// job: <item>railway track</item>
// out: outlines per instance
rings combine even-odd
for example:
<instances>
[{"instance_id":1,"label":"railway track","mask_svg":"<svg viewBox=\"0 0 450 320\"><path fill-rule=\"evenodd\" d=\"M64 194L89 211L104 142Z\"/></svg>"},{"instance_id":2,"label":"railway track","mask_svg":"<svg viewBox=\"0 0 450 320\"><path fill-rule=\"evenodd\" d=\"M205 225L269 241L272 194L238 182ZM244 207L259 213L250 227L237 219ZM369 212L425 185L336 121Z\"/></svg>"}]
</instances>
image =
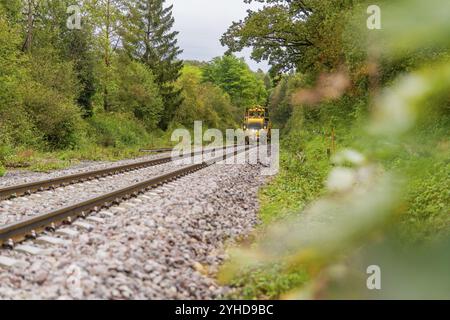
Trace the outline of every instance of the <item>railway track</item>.
<instances>
[{"instance_id":1,"label":"railway track","mask_svg":"<svg viewBox=\"0 0 450 320\"><path fill-rule=\"evenodd\" d=\"M43 214L6 225L0 227L0 246L9 248L13 248L15 244L29 238L36 238L38 234L45 230L53 231L58 227L65 224L70 224L79 218L86 218L90 213L99 211L104 208L108 208L132 197L135 197L145 192L186 175L195 172L222 160L223 160L232 153L225 153L224 155L215 158L207 162L187 166L153 178L87 200ZM68 176L50 180L60 180L60 183L66 183L75 181L72 177L83 175L93 175L93 172L76 175L72 175L68 181ZM244 149L238 150L234 147L234 156L239 153L248 151L251 147L247 145ZM219 150L214 148L191 154L191 156L208 151ZM121 167L136 166L143 165L143 163L135 163L137 164L123 166ZM111 168L99 171L113 170L108 173L110 174L118 168ZM161 161L163 159L157 159L145 162ZM18 186L23 193L23 186ZM41 182L47 184L48 180ZM13 187L7 189L13 190ZM227 147L222 148L227 150Z\"/></svg>"},{"instance_id":2,"label":"railway track","mask_svg":"<svg viewBox=\"0 0 450 320\"><path fill-rule=\"evenodd\" d=\"M87 181L131 171L137 170L170 162L173 160L171 156L167 156L156 159L148 160L124 165L116 166L109 168L96 170L75 174L49 179L26 183L3 188L0 188L0 201L25 195L28 195L33 193L68 185ZM214 148L206 149L198 152L194 152L184 157L192 157L209 152L220 150L225 150L232 147L236 147L235 145L230 147ZM173 149L169 149L171 152Z\"/></svg>"},{"instance_id":3,"label":"railway track","mask_svg":"<svg viewBox=\"0 0 450 320\"><path fill-rule=\"evenodd\" d=\"M138 150L141 152L150 153L159 153L170 152L174 150L173 148L160 148L158 149L142 149ZM239 146L235 144L234 147ZM233 147L231 144L229 147Z\"/></svg>"},{"instance_id":4,"label":"railway track","mask_svg":"<svg viewBox=\"0 0 450 320\"><path fill-rule=\"evenodd\" d=\"M141 152L152 153L159 153L170 152L174 149L172 148L161 148L159 149L142 149L138 150Z\"/></svg>"}]
</instances>

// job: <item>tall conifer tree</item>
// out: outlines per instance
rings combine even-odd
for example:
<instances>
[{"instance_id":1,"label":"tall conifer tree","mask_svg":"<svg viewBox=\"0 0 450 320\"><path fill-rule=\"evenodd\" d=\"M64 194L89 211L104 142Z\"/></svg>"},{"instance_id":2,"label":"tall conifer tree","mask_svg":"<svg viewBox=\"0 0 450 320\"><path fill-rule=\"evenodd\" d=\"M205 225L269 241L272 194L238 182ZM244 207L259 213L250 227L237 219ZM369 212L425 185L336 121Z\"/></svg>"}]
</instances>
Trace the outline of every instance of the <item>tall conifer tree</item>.
<instances>
[{"instance_id":1,"label":"tall conifer tree","mask_svg":"<svg viewBox=\"0 0 450 320\"><path fill-rule=\"evenodd\" d=\"M163 99L165 108L163 116L159 126L163 129L167 128L177 109L182 104L181 89L176 88L175 83L180 76L183 63L177 58L182 52L177 44L177 38L178 32L173 31L174 19L172 13L173 6L164 7L165 0L138 0L129 4L128 9L129 17L124 25L123 44L126 51L134 58L143 62L153 71Z\"/></svg>"}]
</instances>

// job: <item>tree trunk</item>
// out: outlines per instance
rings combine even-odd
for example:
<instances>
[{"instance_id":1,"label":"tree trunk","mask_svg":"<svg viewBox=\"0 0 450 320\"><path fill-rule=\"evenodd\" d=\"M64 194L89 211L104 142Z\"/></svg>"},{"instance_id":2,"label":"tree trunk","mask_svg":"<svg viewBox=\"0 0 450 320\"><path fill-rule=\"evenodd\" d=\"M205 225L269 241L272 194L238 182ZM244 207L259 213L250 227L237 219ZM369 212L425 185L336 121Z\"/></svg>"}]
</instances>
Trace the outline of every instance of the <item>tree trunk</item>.
<instances>
[{"instance_id":1,"label":"tree trunk","mask_svg":"<svg viewBox=\"0 0 450 320\"><path fill-rule=\"evenodd\" d=\"M106 38L104 46L104 60L106 69L105 80L105 86L103 94L104 94L103 100L104 106L104 110L108 112L110 111L110 107L108 93L109 76L110 68L110 33L111 15L110 10L111 0L107 0L106 25Z\"/></svg>"},{"instance_id":2,"label":"tree trunk","mask_svg":"<svg viewBox=\"0 0 450 320\"><path fill-rule=\"evenodd\" d=\"M25 52L29 53L31 51L33 38L34 18L34 12L33 10L34 0L28 0L27 24L27 33L25 39L25 41L22 48L22 51Z\"/></svg>"}]
</instances>

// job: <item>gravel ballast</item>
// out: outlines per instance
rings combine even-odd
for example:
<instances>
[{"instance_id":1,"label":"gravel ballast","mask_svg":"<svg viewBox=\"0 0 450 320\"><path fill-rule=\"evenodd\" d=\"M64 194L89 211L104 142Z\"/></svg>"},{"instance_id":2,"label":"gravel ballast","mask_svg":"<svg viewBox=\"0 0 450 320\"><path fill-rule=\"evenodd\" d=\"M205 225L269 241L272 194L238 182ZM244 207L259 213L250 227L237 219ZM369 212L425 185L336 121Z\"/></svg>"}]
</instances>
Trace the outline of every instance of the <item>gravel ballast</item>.
<instances>
[{"instance_id":1,"label":"gravel ballast","mask_svg":"<svg viewBox=\"0 0 450 320\"><path fill-rule=\"evenodd\" d=\"M71 205L106 193L126 187L145 180L174 170L180 167L171 162L116 175L71 185L33 194L26 196L0 202L0 225L11 223L26 218L45 213L58 208Z\"/></svg>"},{"instance_id":2,"label":"gravel ballast","mask_svg":"<svg viewBox=\"0 0 450 320\"><path fill-rule=\"evenodd\" d=\"M231 165L215 164L117 206L95 214L105 220L98 223L90 222L95 228L90 232L79 230L79 235L71 239L71 243L65 246L47 246L27 240L27 244L50 250L44 254L28 255L14 251L0 251L0 255L15 259L21 263L8 269L0 269L0 299L212 299L221 297L228 289L218 285L214 279L216 272L225 258L225 246L239 236L247 236L259 221L257 214L258 209L257 194L259 187L266 182L259 165Z\"/></svg>"},{"instance_id":3,"label":"gravel ballast","mask_svg":"<svg viewBox=\"0 0 450 320\"><path fill-rule=\"evenodd\" d=\"M159 165L105 177L54 189L0 202L0 226L54 210L63 207L75 204L82 201L135 184L156 176L161 175L182 167L186 165L172 162ZM137 160L130 160L125 163L131 163L134 161L142 161L142 159ZM62 174L60 173L53 173L54 177ZM87 171L93 171L92 167Z\"/></svg>"}]
</instances>

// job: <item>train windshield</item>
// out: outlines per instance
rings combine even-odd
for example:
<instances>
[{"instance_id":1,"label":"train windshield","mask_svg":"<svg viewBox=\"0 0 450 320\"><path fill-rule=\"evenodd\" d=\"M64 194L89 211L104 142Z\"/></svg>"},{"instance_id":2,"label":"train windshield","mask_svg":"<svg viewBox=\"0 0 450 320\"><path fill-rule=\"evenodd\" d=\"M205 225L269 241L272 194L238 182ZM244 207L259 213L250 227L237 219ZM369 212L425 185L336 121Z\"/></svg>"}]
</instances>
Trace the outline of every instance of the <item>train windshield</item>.
<instances>
[{"instance_id":1,"label":"train windshield","mask_svg":"<svg viewBox=\"0 0 450 320\"><path fill-rule=\"evenodd\" d=\"M262 128L262 124L260 123L249 123L248 125L248 129L255 130L261 130Z\"/></svg>"},{"instance_id":2,"label":"train windshield","mask_svg":"<svg viewBox=\"0 0 450 320\"><path fill-rule=\"evenodd\" d=\"M253 110L254 111L249 111L248 113L249 117L262 117L264 116L264 112L263 111L259 111Z\"/></svg>"}]
</instances>

